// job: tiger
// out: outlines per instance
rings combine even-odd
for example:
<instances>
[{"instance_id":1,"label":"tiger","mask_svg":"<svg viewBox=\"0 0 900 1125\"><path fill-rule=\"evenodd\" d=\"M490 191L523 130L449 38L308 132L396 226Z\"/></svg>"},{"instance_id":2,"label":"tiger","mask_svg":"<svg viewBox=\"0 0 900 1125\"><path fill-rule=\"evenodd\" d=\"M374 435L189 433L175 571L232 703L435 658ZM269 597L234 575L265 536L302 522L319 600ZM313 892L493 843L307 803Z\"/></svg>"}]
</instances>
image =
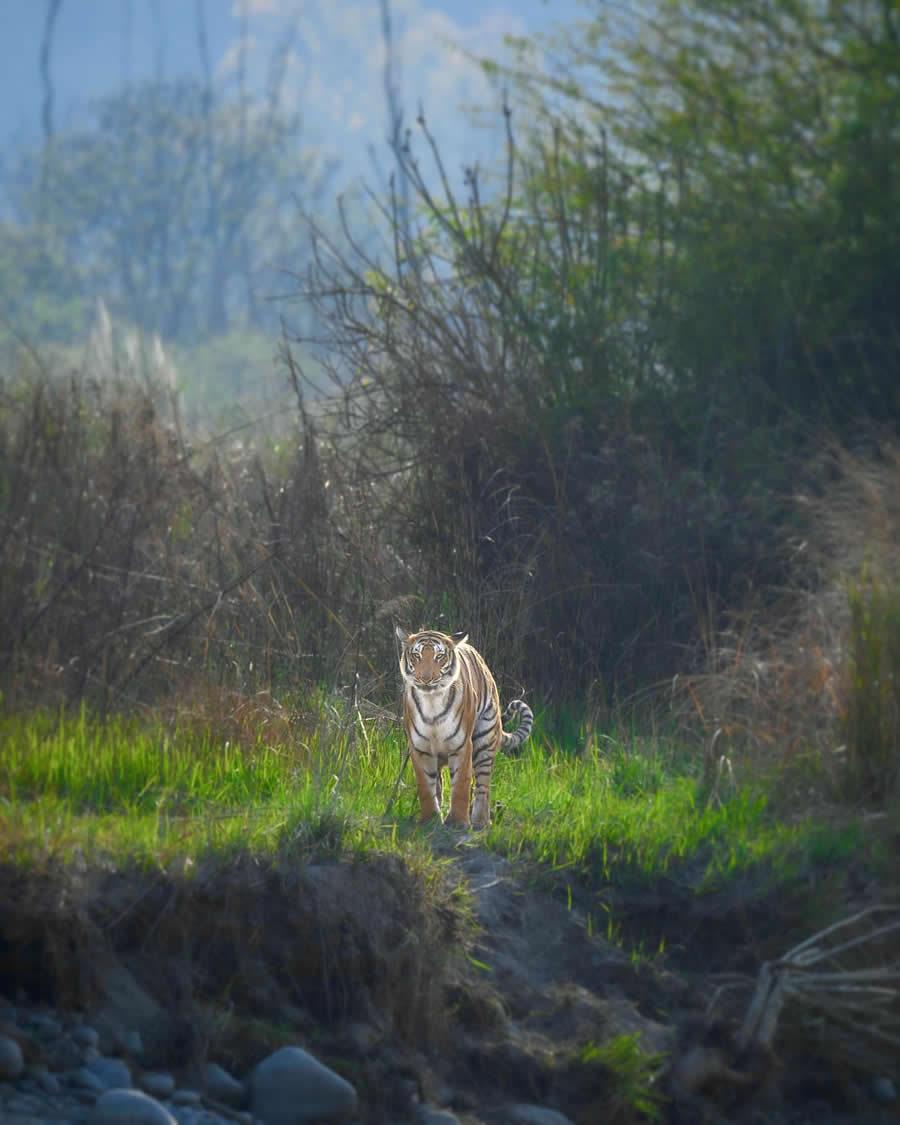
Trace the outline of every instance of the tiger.
<instances>
[{"instance_id":1,"label":"tiger","mask_svg":"<svg viewBox=\"0 0 900 1125\"><path fill-rule=\"evenodd\" d=\"M497 750L516 751L531 733L534 712L519 698L509 703L505 716L519 715L519 724L514 732L503 731L498 689L484 658L468 641L468 633L461 632L451 635L431 630L410 634L398 625L395 632L401 646L400 669L403 682L403 719L415 772L422 824L442 815L442 768L448 766L451 780L450 810L444 823L484 829L490 822L490 780ZM470 815L470 800L474 774L475 793Z\"/></svg>"}]
</instances>

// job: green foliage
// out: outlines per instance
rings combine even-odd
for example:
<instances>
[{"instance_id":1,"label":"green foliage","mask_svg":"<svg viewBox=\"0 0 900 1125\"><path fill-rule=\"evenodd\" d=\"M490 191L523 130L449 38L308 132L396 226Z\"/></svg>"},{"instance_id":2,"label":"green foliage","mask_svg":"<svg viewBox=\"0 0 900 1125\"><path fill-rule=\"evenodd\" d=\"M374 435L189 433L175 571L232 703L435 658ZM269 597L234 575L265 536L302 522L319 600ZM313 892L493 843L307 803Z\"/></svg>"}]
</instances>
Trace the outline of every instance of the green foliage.
<instances>
[{"instance_id":1,"label":"green foliage","mask_svg":"<svg viewBox=\"0 0 900 1125\"><path fill-rule=\"evenodd\" d=\"M846 769L841 779L844 797L882 805L897 798L900 778L900 586L895 579L863 575L859 580L847 582L847 595L850 611L849 652L842 719L842 732L845 745Z\"/></svg>"},{"instance_id":2,"label":"green foliage","mask_svg":"<svg viewBox=\"0 0 900 1125\"><path fill-rule=\"evenodd\" d=\"M900 183L896 174L900 113L900 40L896 8L879 0L745 2L739 0L647 0L641 4L605 9L585 27L562 32L553 46L557 70L542 74L527 49L515 74L524 98L558 120L555 194L577 213L589 173L602 178L601 199L628 199L630 215L617 232L632 256L624 268L632 278L636 323L631 331L666 376L644 381L658 412L660 395L696 441L713 416L759 424L782 416L825 417L837 427L860 415L899 417L897 393L898 214ZM631 187L614 192L607 151ZM596 237L618 225L595 222ZM591 291L581 284L575 306Z\"/></svg>"},{"instance_id":3,"label":"green foliage","mask_svg":"<svg viewBox=\"0 0 900 1125\"><path fill-rule=\"evenodd\" d=\"M651 1121L659 1121L666 1098L655 1085L663 1069L665 1061L665 1056L647 1054L640 1045L640 1033L619 1035L602 1044L590 1043L581 1051L581 1063L586 1066L606 1068L615 1078L615 1090L610 1100L613 1104L609 1106L612 1120L616 1110L628 1109L640 1112Z\"/></svg>"}]
</instances>

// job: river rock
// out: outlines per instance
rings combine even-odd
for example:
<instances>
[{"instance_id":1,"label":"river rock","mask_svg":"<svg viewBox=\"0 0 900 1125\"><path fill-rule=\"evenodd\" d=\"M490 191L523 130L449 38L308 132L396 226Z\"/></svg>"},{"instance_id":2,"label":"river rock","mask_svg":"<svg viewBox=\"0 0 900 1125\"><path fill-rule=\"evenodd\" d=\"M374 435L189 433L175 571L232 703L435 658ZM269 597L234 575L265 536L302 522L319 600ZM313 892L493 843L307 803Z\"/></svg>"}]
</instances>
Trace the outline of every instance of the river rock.
<instances>
[{"instance_id":1,"label":"river rock","mask_svg":"<svg viewBox=\"0 0 900 1125\"><path fill-rule=\"evenodd\" d=\"M109 1090L98 1099L88 1117L89 1125L177 1125L176 1120L158 1101L139 1090Z\"/></svg>"},{"instance_id":2,"label":"river rock","mask_svg":"<svg viewBox=\"0 0 900 1125\"><path fill-rule=\"evenodd\" d=\"M549 1108L523 1103L506 1105L500 1110L490 1115L488 1120L506 1125L572 1125L571 1120L560 1112Z\"/></svg>"},{"instance_id":3,"label":"river rock","mask_svg":"<svg viewBox=\"0 0 900 1125\"><path fill-rule=\"evenodd\" d=\"M132 1080L129 1068L122 1060L117 1058L99 1057L86 1063L83 1069L95 1075L103 1084L105 1089L122 1088L128 1088L132 1086Z\"/></svg>"},{"instance_id":4,"label":"river rock","mask_svg":"<svg viewBox=\"0 0 900 1125\"><path fill-rule=\"evenodd\" d=\"M346 1121L357 1111L357 1094L353 1086L300 1047L283 1047L259 1063L253 1070L250 1080L250 1110L268 1125L305 1125L312 1122Z\"/></svg>"},{"instance_id":5,"label":"river rock","mask_svg":"<svg viewBox=\"0 0 900 1125\"><path fill-rule=\"evenodd\" d=\"M0 1079L11 1080L17 1079L24 1069L24 1059L22 1051L19 1045L15 1040L0 1034Z\"/></svg>"},{"instance_id":6,"label":"river rock","mask_svg":"<svg viewBox=\"0 0 900 1125\"><path fill-rule=\"evenodd\" d=\"M140 1085L143 1090L152 1097L163 1098L171 1096L175 1089L175 1079L171 1074L164 1072L149 1072L143 1074L140 1079Z\"/></svg>"},{"instance_id":7,"label":"river rock","mask_svg":"<svg viewBox=\"0 0 900 1125\"><path fill-rule=\"evenodd\" d=\"M452 1112L442 1109L435 1109L424 1105L419 1107L417 1117L417 1121L418 1125L459 1125L459 1120Z\"/></svg>"},{"instance_id":8,"label":"river rock","mask_svg":"<svg viewBox=\"0 0 900 1125\"><path fill-rule=\"evenodd\" d=\"M246 1102L246 1091L244 1085L236 1079L222 1067L214 1063L208 1063L204 1069L203 1076L205 1092L212 1098L230 1107L241 1108Z\"/></svg>"},{"instance_id":9,"label":"river rock","mask_svg":"<svg viewBox=\"0 0 900 1125\"><path fill-rule=\"evenodd\" d=\"M869 1085L871 1096L876 1100L883 1103L889 1103L895 1101L897 1097L897 1090L895 1085L891 1078L884 1076L873 1078Z\"/></svg>"}]
</instances>

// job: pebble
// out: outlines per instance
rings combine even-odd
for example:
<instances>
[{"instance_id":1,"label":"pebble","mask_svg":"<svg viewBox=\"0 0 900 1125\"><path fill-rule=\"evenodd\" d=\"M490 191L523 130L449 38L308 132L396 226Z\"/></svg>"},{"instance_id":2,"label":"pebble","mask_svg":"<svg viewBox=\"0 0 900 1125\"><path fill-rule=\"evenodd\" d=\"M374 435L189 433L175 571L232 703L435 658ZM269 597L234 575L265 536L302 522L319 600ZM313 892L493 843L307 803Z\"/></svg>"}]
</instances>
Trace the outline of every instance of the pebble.
<instances>
[{"instance_id":1,"label":"pebble","mask_svg":"<svg viewBox=\"0 0 900 1125\"><path fill-rule=\"evenodd\" d=\"M418 1125L459 1125L459 1119L451 1112L447 1110L435 1109L420 1105L418 1113Z\"/></svg>"},{"instance_id":2,"label":"pebble","mask_svg":"<svg viewBox=\"0 0 900 1125\"><path fill-rule=\"evenodd\" d=\"M130 1030L121 1038L122 1045L133 1057L140 1058L143 1053L143 1042L139 1031L135 1030Z\"/></svg>"},{"instance_id":3,"label":"pebble","mask_svg":"<svg viewBox=\"0 0 900 1125\"><path fill-rule=\"evenodd\" d=\"M245 1083L212 1061L197 1074L203 1093L188 1086L178 1090L176 1075L161 1069L138 1072L136 1083L127 1062L112 1053L133 1037L125 1029L100 1032L78 1016L30 1007L24 1002L4 1007L6 1035L0 1034L0 1125L7 1120L25 1125L276 1125L341 1122L353 1119L358 1109L357 1091L351 1084L300 1047L284 1047L261 1061ZM420 1125L459 1125L452 1113L435 1109L420 1117ZM17 1036L31 1036L40 1062L26 1064Z\"/></svg>"},{"instance_id":4,"label":"pebble","mask_svg":"<svg viewBox=\"0 0 900 1125\"><path fill-rule=\"evenodd\" d=\"M101 1094L110 1088L108 1084L98 1075L89 1070L87 1067L81 1067L71 1072L71 1081L78 1086L91 1091L97 1094Z\"/></svg>"},{"instance_id":5,"label":"pebble","mask_svg":"<svg viewBox=\"0 0 900 1125\"><path fill-rule=\"evenodd\" d=\"M21 1049L16 1041L4 1035L0 1035L0 1079L11 1080L18 1078L24 1069L24 1057Z\"/></svg>"},{"instance_id":6,"label":"pebble","mask_svg":"<svg viewBox=\"0 0 900 1125\"><path fill-rule=\"evenodd\" d=\"M44 1092L48 1094L55 1095L59 1094L62 1090L62 1086L58 1078L43 1066L32 1067L31 1073L35 1080Z\"/></svg>"},{"instance_id":7,"label":"pebble","mask_svg":"<svg viewBox=\"0 0 900 1125\"><path fill-rule=\"evenodd\" d=\"M505 1106L496 1120L502 1121L504 1125L572 1125L571 1120L560 1112L549 1108L522 1103Z\"/></svg>"},{"instance_id":8,"label":"pebble","mask_svg":"<svg viewBox=\"0 0 900 1125\"><path fill-rule=\"evenodd\" d=\"M83 1069L95 1076L103 1085L104 1089L123 1088L128 1088L133 1085L130 1071L126 1063L119 1059L99 1057L88 1062Z\"/></svg>"},{"instance_id":9,"label":"pebble","mask_svg":"<svg viewBox=\"0 0 900 1125\"><path fill-rule=\"evenodd\" d=\"M891 1078L884 1076L873 1078L869 1085L870 1093L874 1100L884 1103L890 1103L897 1099L897 1090L895 1084Z\"/></svg>"},{"instance_id":10,"label":"pebble","mask_svg":"<svg viewBox=\"0 0 900 1125\"><path fill-rule=\"evenodd\" d=\"M172 1100L176 1105L189 1106L198 1105L201 1100L201 1095L196 1091L189 1089L183 1089L181 1090L176 1090L172 1096Z\"/></svg>"},{"instance_id":11,"label":"pebble","mask_svg":"<svg viewBox=\"0 0 900 1125\"><path fill-rule=\"evenodd\" d=\"M46 1039L54 1039L60 1037L63 1033L63 1028L61 1023L52 1017L41 1013L32 1013L27 1020L27 1025L28 1029Z\"/></svg>"},{"instance_id":12,"label":"pebble","mask_svg":"<svg viewBox=\"0 0 900 1125\"><path fill-rule=\"evenodd\" d=\"M164 1072L157 1073L144 1073L139 1081L142 1088L147 1094L157 1098L163 1098L171 1096L175 1090L175 1080L172 1075Z\"/></svg>"},{"instance_id":13,"label":"pebble","mask_svg":"<svg viewBox=\"0 0 900 1125\"><path fill-rule=\"evenodd\" d=\"M106 1092L98 1099L88 1119L91 1125L177 1125L176 1119L158 1101L138 1090L113 1089Z\"/></svg>"},{"instance_id":14,"label":"pebble","mask_svg":"<svg viewBox=\"0 0 900 1125\"><path fill-rule=\"evenodd\" d=\"M222 1067L214 1063L208 1063L204 1070L204 1082L205 1090L208 1096L228 1106L238 1108L243 1106L246 1101L246 1091L244 1085L237 1080Z\"/></svg>"},{"instance_id":15,"label":"pebble","mask_svg":"<svg viewBox=\"0 0 900 1125\"><path fill-rule=\"evenodd\" d=\"M99 1048L99 1033L92 1027L82 1024L73 1028L71 1034L71 1039L79 1046L86 1048Z\"/></svg>"}]
</instances>

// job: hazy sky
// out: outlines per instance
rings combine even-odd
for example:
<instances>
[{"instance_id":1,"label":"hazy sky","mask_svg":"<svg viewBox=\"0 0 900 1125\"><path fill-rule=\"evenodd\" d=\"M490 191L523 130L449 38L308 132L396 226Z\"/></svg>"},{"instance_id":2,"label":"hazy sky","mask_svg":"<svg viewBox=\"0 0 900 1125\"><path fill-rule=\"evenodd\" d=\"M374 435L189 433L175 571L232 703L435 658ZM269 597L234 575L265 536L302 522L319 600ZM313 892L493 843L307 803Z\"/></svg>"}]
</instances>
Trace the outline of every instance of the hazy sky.
<instances>
[{"instance_id":1,"label":"hazy sky","mask_svg":"<svg viewBox=\"0 0 900 1125\"><path fill-rule=\"evenodd\" d=\"M210 62L220 76L237 64L244 14L246 39L244 54L248 83L262 87L274 47L293 29L288 83L289 97L302 108L310 143L325 142L345 156L347 173L366 167L368 146L382 144L387 131L383 83L383 49L380 0L204 0ZM489 137L472 129L464 112L466 106L495 104L498 96L464 51L501 57L504 35L530 33L585 14L577 0L392 0L391 6L403 98L411 116L421 98L431 127L452 152L458 148L460 161L490 144ZM119 86L161 72L170 77L199 72L197 3L190 0L62 0L50 59L56 129L78 119L92 99ZM39 136L43 92L38 60L48 0L0 0L0 137L3 143Z\"/></svg>"}]
</instances>

